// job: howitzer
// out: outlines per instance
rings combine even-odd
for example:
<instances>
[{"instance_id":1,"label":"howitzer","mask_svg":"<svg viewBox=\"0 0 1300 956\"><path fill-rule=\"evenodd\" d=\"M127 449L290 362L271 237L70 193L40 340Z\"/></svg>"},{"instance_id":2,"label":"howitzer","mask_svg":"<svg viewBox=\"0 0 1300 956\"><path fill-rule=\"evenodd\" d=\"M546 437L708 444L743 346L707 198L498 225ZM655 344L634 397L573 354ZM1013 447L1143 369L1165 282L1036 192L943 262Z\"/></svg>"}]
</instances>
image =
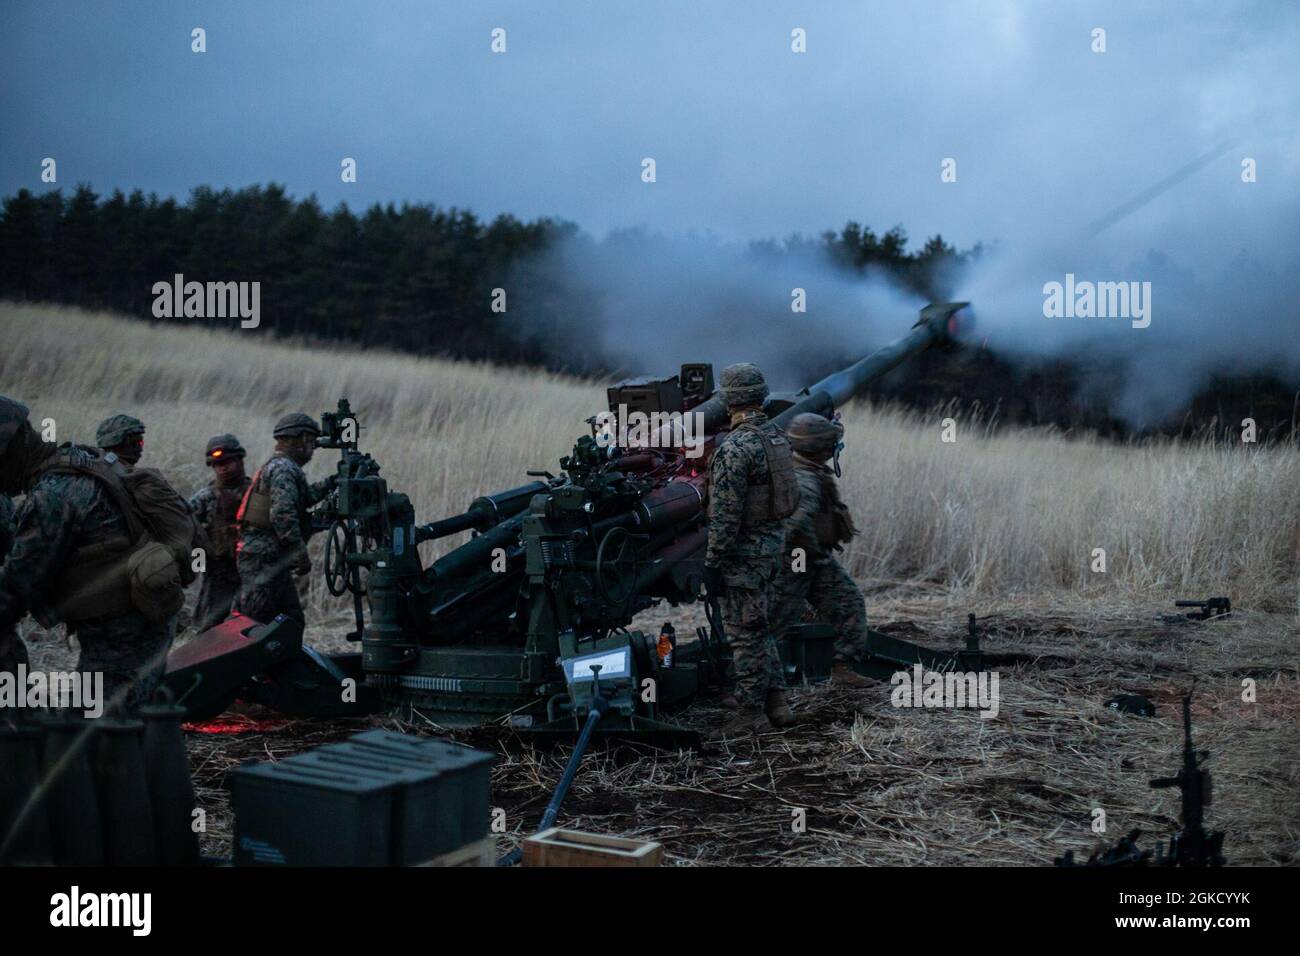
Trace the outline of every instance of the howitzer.
<instances>
[{"instance_id":1,"label":"howitzer","mask_svg":"<svg viewBox=\"0 0 1300 956\"><path fill-rule=\"evenodd\" d=\"M533 482L476 499L459 515L419 525L408 496L390 491L375 460L358 450L359 421L346 399L324 416L318 446L340 450L336 486L314 517L328 531L324 575L331 594L351 593L360 655L337 655L324 663L361 682L382 703L448 726L504 719L538 733L573 734L592 709L595 679L607 703L597 733L629 734L662 744L689 743L694 736L662 721L663 714L724 677L726 644L716 613L711 615L708 639L676 649L670 665L656 654L655 636L629 629L637 615L664 600L675 606L699 599L704 547L708 458L729 423L709 365L685 365L678 376L619 383L608 390L610 414L641 418L625 444L610 442L612 423L625 435L627 423L589 418L591 428L560 461L561 475L530 471ZM928 305L909 334L796 394L771 394L764 408L779 425L806 411L828 415L861 388L920 350L950 344L969 315L966 302ZM958 666L956 658L871 632L873 668L886 673L918 663L943 668ZM466 531L474 537L424 566L417 545ZM330 690L320 660L301 665L303 684ZM311 712L314 698L304 691L301 712Z\"/></svg>"}]
</instances>

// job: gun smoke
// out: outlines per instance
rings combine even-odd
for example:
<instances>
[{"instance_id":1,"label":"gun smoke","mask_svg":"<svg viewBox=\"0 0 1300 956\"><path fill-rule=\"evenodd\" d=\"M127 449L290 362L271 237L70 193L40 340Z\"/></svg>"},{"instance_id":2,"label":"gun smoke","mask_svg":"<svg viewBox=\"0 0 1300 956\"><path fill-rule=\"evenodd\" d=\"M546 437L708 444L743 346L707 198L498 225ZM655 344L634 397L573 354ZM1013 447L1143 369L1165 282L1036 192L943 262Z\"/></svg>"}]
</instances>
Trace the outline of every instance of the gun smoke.
<instances>
[{"instance_id":1,"label":"gun smoke","mask_svg":"<svg viewBox=\"0 0 1300 956\"><path fill-rule=\"evenodd\" d=\"M602 356L613 375L669 374L683 362L710 361L719 369L734 362L753 361L763 368L772 389L798 389L834 368L906 331L926 299L891 282L882 272L859 275L833 263L821 245L796 239L783 245L734 243L701 234L667 235L635 230L614 233L599 242L585 235L569 237L528 264L530 272L543 275L575 307L574 324L565 337Z\"/></svg>"},{"instance_id":2,"label":"gun smoke","mask_svg":"<svg viewBox=\"0 0 1300 956\"><path fill-rule=\"evenodd\" d=\"M1078 234L1045 237L1039 223L1025 222L1022 235L1001 242L962 264L947 296L942 276L933 296L972 301L978 319L974 342L1024 368L1060 361L1073 365L1079 376L1080 398L1102 407L1134 428L1158 427L1185 413L1193 396L1217 377L1272 375L1289 385L1300 385L1300 318L1300 230L1292 222L1270 230L1274 260L1240 250L1228 255L1210 242L1162 247L1138 239L1116 244ZM927 299L882 270L859 274L833 262L825 247L810 241L745 245L698 235L673 236L636 231L612 234L601 242L581 235L566 239L529 264L578 307L565 339L600 355L614 375L667 374L686 361L711 361L719 368L734 361L754 361L764 368L774 389L798 389L834 367L871 350L905 331ZM1048 316L1044 293L1053 282L1073 292L1085 283L1102 294L1095 313L1069 308ZM1141 292L1112 317L1104 307L1107 291L1122 283ZM801 289L806 312L792 310Z\"/></svg>"},{"instance_id":3,"label":"gun smoke","mask_svg":"<svg viewBox=\"0 0 1300 956\"><path fill-rule=\"evenodd\" d=\"M1021 363L1063 360L1078 363L1084 397L1105 407L1135 428L1156 427L1184 413L1194 395L1217 378L1272 375L1291 387L1300 386L1300 308L1300 206L1293 206L1291 220L1259 225L1274 255L1247 252L1244 248L1227 252L1207 239L1164 247L1139 241L1107 247L1104 235L1092 240L1067 236L1043 241L1029 224L1023 237L1005 243L974 265L958 287L957 297L972 300L979 318L978 336L999 355ZM1047 287L1071 275L1102 283L1139 281L1150 290L1145 320L1132 321L1074 315L1045 316Z\"/></svg>"}]
</instances>

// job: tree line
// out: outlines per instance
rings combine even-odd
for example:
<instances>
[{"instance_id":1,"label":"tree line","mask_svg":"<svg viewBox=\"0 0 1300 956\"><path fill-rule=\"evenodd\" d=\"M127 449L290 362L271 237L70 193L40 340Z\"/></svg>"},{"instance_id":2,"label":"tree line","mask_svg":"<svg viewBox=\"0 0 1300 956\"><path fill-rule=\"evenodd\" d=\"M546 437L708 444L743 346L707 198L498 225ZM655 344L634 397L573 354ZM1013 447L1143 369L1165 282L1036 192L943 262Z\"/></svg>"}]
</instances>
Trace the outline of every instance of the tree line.
<instances>
[{"instance_id":1,"label":"tree line","mask_svg":"<svg viewBox=\"0 0 1300 956\"><path fill-rule=\"evenodd\" d=\"M583 304L577 290L555 271L537 266L546 252L581 235L576 224L546 217L525 222L506 214L487 221L469 211L426 204L374 205L357 214L343 204L326 212L314 196L295 200L278 184L232 190L198 187L185 202L136 191L101 197L88 185L36 195L25 189L4 200L0 220L0 298L63 303L153 319L154 284L182 273L187 281L260 281L261 308L275 334L592 374L610 367L586 337L577 348ZM881 269L924 296L937 297L953 268L968 257L936 236L913 253L901 227L879 235L853 221L837 232L751 244L755 255L793 254L813 246L846 271ZM510 320L490 309L494 288L510 288ZM180 316L166 322L208 321Z\"/></svg>"},{"instance_id":2,"label":"tree line","mask_svg":"<svg viewBox=\"0 0 1300 956\"><path fill-rule=\"evenodd\" d=\"M637 255L654 255L655 239L632 229L596 241L568 221L546 218L524 221L506 214L487 221L466 210L423 204L375 204L359 214L342 204L326 212L313 195L296 201L278 184L232 190L198 187L185 202L136 191L101 197L88 185L36 195L26 189L0 201L0 299L63 303L153 319L154 285L182 274L188 282L259 281L265 331L307 339L596 375L626 368L626 355L603 353L598 316L616 314L622 303L604 300L580 275L582 264L631 246ZM956 397L1004 421L1085 429L1119 437L1131 431L1109 408L1083 397L1080 368L1068 360L1013 364L985 349L973 347L955 356L924 353L869 389L872 396L930 408ZM963 267L982 255L981 246L959 251L936 235L913 251L901 226L879 233L852 220L836 232L752 242L744 250L765 267L817 257L849 275L881 272L925 300L950 300ZM1298 399L1292 388L1268 374L1215 379L1195 396L1184 419L1158 427L1168 433L1193 434L1212 421L1219 429L1252 415L1266 436L1293 435L1292 415ZM493 289L509 289L509 313L492 312ZM211 322L178 316L168 322Z\"/></svg>"}]
</instances>

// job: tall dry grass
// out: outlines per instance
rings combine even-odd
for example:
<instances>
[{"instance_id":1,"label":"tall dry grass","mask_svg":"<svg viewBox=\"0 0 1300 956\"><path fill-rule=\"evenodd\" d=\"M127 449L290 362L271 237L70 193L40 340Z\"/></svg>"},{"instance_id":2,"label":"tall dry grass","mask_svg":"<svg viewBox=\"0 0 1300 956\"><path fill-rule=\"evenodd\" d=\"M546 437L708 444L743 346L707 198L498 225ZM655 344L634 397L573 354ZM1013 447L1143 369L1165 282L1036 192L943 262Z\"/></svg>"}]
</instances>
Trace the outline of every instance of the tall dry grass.
<instances>
[{"instance_id":1,"label":"tall dry grass","mask_svg":"<svg viewBox=\"0 0 1300 956\"><path fill-rule=\"evenodd\" d=\"M940 417L854 405L846 411L845 494L864 532L848 548L854 573L869 582L921 581L978 594L1067 589L1088 596L1117 590L1189 597L1228 592L1242 599L1294 607L1300 510L1300 453L1293 447L1157 440L1117 445L1087 437L1069 439L1050 431L984 430L978 422L959 422L956 443L942 443ZM1093 571L1094 548L1105 550L1105 574Z\"/></svg>"},{"instance_id":2,"label":"tall dry grass","mask_svg":"<svg viewBox=\"0 0 1300 956\"><path fill-rule=\"evenodd\" d=\"M1082 598L1147 594L1161 603L1176 596L1228 593L1238 600L1295 608L1300 506L1300 452L1293 448L1160 441L1122 445L1011 428L992 433L973 422L959 424L956 443L942 443L939 416L855 403L846 408L845 496L862 530L847 552L851 569L867 587L940 589L966 597L1066 591ZM475 495L524 482L526 469L552 469L603 402L602 386L534 371L379 353L309 347L275 341L265 333L153 326L108 315L9 303L0 305L0 391L29 403L38 417L55 419L60 440L90 441L97 421L118 410L136 414L148 423L144 463L163 469L183 492L190 493L208 478L201 457L204 442L214 432L233 431L244 441L253 467L271 451L270 425L285 412L302 409L317 415L346 394L365 426L361 445L380 461L391 487L408 492L422 521L461 511ZM321 452L307 470L316 477L333 469L333 453ZM1094 548L1106 549L1106 574L1091 571Z\"/></svg>"}]
</instances>

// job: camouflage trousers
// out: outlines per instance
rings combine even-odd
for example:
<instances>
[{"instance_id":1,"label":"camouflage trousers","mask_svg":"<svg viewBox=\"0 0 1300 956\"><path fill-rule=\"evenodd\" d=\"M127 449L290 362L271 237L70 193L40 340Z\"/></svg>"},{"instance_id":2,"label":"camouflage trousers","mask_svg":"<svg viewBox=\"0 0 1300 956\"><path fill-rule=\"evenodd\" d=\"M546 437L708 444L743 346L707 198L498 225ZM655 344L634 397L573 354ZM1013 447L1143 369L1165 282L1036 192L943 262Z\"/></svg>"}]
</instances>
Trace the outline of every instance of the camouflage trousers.
<instances>
[{"instance_id":1,"label":"camouflage trousers","mask_svg":"<svg viewBox=\"0 0 1300 956\"><path fill-rule=\"evenodd\" d=\"M759 585L753 588L729 583L719 602L725 633L732 652L735 695L743 709L761 709L765 707L767 691L784 689L786 685L779 653L769 621L770 582L765 578L757 578Z\"/></svg>"},{"instance_id":2,"label":"camouflage trousers","mask_svg":"<svg viewBox=\"0 0 1300 956\"><path fill-rule=\"evenodd\" d=\"M281 558L268 560L259 555L241 552L238 561L240 584L233 602L235 610L261 623L270 623L278 614L283 614L305 625L305 616L299 596L296 581L291 569L283 566L286 559Z\"/></svg>"},{"instance_id":3,"label":"camouflage trousers","mask_svg":"<svg viewBox=\"0 0 1300 956\"><path fill-rule=\"evenodd\" d=\"M6 630L0 629L0 672L16 673L18 664L27 664L29 659L26 646L21 637L12 629Z\"/></svg>"},{"instance_id":4,"label":"camouflage trousers","mask_svg":"<svg viewBox=\"0 0 1300 956\"><path fill-rule=\"evenodd\" d=\"M240 579L233 563L219 567L214 564L202 577L198 598L193 615L193 625L195 632L200 633L219 624L229 616L240 585Z\"/></svg>"},{"instance_id":5,"label":"camouflage trousers","mask_svg":"<svg viewBox=\"0 0 1300 956\"><path fill-rule=\"evenodd\" d=\"M112 707L119 713L132 713L149 701L165 674L167 656L175 634L175 619L155 625L137 611L118 617L79 622L75 627L75 635L81 648L77 668L80 673L103 673L105 705L121 697Z\"/></svg>"},{"instance_id":6,"label":"camouflage trousers","mask_svg":"<svg viewBox=\"0 0 1300 956\"><path fill-rule=\"evenodd\" d=\"M5 630L0 628L0 674L5 672L17 675L19 665L27 665L29 661L26 645L13 629ZM0 725L2 725L8 712L7 708L0 706ZM15 719L21 719L21 713L16 713Z\"/></svg>"},{"instance_id":7,"label":"camouflage trousers","mask_svg":"<svg viewBox=\"0 0 1300 956\"><path fill-rule=\"evenodd\" d=\"M834 650L836 661L855 662L865 658L867 646L867 616L864 597L855 582L835 559L828 557L811 563L805 571L798 572L784 566L773 584L771 611L772 630L778 635L787 627L805 622L806 608L811 605L819 622L832 626L835 630Z\"/></svg>"}]
</instances>

